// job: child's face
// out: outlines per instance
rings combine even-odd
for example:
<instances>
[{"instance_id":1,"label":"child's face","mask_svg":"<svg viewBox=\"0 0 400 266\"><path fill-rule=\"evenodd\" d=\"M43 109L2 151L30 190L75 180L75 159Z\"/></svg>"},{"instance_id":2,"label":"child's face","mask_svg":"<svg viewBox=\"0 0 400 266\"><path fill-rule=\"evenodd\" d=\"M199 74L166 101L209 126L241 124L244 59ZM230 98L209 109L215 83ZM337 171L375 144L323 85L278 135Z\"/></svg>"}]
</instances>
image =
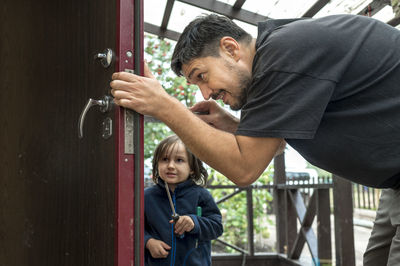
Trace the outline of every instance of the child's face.
<instances>
[{"instance_id":1,"label":"child's face","mask_svg":"<svg viewBox=\"0 0 400 266\"><path fill-rule=\"evenodd\" d=\"M161 178L170 185L174 185L178 184L187 180L189 176L192 172L190 168L187 153L185 148L182 143L178 142L169 147L165 154L161 156L158 162L158 171Z\"/></svg>"}]
</instances>

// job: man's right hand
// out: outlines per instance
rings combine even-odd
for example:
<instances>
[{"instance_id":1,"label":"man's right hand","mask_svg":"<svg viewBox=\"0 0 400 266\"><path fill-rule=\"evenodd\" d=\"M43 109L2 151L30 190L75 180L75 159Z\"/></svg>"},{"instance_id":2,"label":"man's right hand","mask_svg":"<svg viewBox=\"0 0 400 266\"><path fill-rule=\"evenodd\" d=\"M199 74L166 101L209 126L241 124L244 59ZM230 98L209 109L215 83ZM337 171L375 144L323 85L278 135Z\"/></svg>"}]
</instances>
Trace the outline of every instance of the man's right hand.
<instances>
[{"instance_id":1,"label":"man's right hand","mask_svg":"<svg viewBox=\"0 0 400 266\"><path fill-rule=\"evenodd\" d=\"M202 101L196 104L189 109L193 112L199 112L198 117L210 125L216 128L230 133L234 133L237 129L239 123L239 119L234 116L226 110L217 104L217 102L213 100L206 101Z\"/></svg>"},{"instance_id":2,"label":"man's right hand","mask_svg":"<svg viewBox=\"0 0 400 266\"><path fill-rule=\"evenodd\" d=\"M147 241L146 246L146 247L150 252L151 256L154 258L165 258L168 256L169 252L168 251L172 248L164 242L163 241L152 238L151 238Z\"/></svg>"}]
</instances>

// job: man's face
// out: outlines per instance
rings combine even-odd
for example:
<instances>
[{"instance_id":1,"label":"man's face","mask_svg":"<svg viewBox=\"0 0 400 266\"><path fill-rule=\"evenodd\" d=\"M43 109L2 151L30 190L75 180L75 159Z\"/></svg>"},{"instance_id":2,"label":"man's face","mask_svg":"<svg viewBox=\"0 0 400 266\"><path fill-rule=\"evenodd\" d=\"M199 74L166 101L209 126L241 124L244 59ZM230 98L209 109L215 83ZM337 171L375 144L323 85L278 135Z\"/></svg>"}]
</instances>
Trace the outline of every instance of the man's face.
<instances>
[{"instance_id":1,"label":"man's face","mask_svg":"<svg viewBox=\"0 0 400 266\"><path fill-rule=\"evenodd\" d=\"M205 100L212 98L216 100L221 99L225 104L229 105L232 110L240 110L247 100L246 97L246 90L251 81L251 74L245 68L241 67L237 62L230 58L222 56L218 57L211 57L197 58L182 66L182 71L184 75L189 83L197 85L201 91Z\"/></svg>"}]
</instances>

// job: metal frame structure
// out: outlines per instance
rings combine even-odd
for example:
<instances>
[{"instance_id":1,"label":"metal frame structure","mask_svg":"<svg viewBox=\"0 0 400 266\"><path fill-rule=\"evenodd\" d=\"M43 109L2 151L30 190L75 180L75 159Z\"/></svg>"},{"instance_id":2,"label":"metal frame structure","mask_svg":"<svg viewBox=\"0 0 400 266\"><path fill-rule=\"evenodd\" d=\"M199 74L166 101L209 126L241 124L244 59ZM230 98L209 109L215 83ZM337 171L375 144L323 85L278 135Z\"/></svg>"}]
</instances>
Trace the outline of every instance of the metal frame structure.
<instances>
[{"instance_id":1,"label":"metal frame structure","mask_svg":"<svg viewBox=\"0 0 400 266\"><path fill-rule=\"evenodd\" d=\"M143 128L144 122L142 116L135 112L119 107L115 112L117 139L116 144L116 208L115 265L144 265L144 249L143 245L144 239L144 199L143 162L144 158L143 149ZM117 3L117 48L116 53L118 56L116 67L116 71L124 71L142 74L143 66L143 0L119 0ZM133 151L127 151L126 141L133 144ZM132 127L133 134L127 134L127 123Z\"/></svg>"},{"instance_id":2,"label":"metal frame structure","mask_svg":"<svg viewBox=\"0 0 400 266\"><path fill-rule=\"evenodd\" d=\"M253 25L257 25L258 22L268 19L268 17L242 9L242 7L246 0L238 0L232 5L226 4L220 1L214 0L203 0L199 1L193 0L176 0L178 1L202 9L215 13ZM158 36L161 38L171 39L176 41L180 37L180 32L173 31L168 29L168 25L175 0L167 0L167 2L161 25L159 26L148 23L144 23L144 31ZM367 15L372 16L388 5L390 5L390 0L373 0L358 13L358 15ZM330 2L329 0L318 0L300 17L312 17L316 14ZM400 16L387 21L388 25L396 26L400 24Z\"/></svg>"}]
</instances>

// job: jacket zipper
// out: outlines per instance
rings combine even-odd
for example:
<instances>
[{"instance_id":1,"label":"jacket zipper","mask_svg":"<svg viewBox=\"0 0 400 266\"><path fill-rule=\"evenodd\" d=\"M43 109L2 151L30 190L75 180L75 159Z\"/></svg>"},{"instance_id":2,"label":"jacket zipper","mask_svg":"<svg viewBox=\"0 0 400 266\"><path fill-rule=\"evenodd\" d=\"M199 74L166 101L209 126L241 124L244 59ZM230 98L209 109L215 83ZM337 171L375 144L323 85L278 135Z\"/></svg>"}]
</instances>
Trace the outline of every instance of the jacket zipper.
<instances>
[{"instance_id":1,"label":"jacket zipper","mask_svg":"<svg viewBox=\"0 0 400 266\"><path fill-rule=\"evenodd\" d=\"M176 237L174 233L174 224L171 225L172 231L172 242L171 259L171 266L175 266L176 250ZM175 193L172 194L172 199L174 206L176 212L177 212L176 207L176 200Z\"/></svg>"}]
</instances>

